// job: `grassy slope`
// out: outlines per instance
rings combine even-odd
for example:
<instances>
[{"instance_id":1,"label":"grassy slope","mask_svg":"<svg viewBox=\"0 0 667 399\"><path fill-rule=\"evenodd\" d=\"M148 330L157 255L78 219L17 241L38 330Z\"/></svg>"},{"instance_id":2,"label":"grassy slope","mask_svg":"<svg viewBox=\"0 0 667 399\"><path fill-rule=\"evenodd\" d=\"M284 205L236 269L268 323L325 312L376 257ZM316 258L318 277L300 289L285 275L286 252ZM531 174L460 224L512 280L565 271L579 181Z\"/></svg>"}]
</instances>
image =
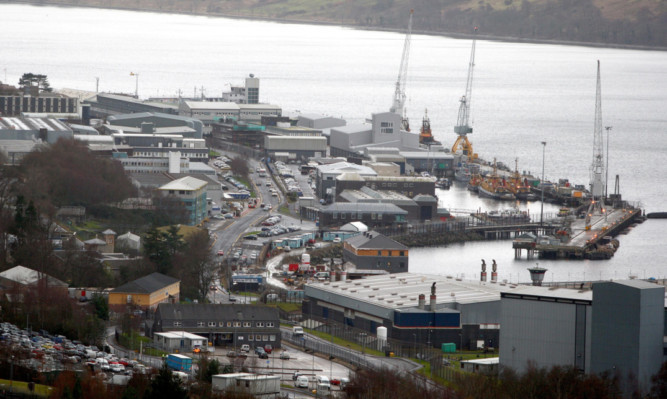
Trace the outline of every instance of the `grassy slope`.
<instances>
[{"instance_id":1,"label":"grassy slope","mask_svg":"<svg viewBox=\"0 0 667 399\"><path fill-rule=\"evenodd\" d=\"M139 2L132 0L23 0L29 3L74 5L113 8L135 9L168 12L248 17L300 22L319 22L368 27L372 29L404 29L410 8L415 10L414 31L451 34L470 34L471 26L480 25L482 33L491 36L519 38L529 40L546 40L586 42L640 46L667 47L667 16L667 1L659 0L199 0L143 0Z\"/></svg>"}]
</instances>

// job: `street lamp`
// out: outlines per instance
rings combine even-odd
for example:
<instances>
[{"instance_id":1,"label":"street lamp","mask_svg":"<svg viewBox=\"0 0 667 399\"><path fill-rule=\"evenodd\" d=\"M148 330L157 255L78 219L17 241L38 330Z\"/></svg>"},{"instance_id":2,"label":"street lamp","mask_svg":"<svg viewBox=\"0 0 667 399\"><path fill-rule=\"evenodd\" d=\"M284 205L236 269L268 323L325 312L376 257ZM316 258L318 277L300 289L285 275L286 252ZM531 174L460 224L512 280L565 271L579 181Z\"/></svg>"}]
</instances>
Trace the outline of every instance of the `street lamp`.
<instances>
[{"instance_id":1,"label":"street lamp","mask_svg":"<svg viewBox=\"0 0 667 399\"><path fill-rule=\"evenodd\" d=\"M417 345L416 341L417 341L416 333L411 334L413 335L414 341L414 353L416 359Z\"/></svg>"},{"instance_id":2,"label":"street lamp","mask_svg":"<svg viewBox=\"0 0 667 399\"><path fill-rule=\"evenodd\" d=\"M138 100L138 83L139 73L130 72L130 76L135 76L135 96Z\"/></svg>"},{"instance_id":3,"label":"street lamp","mask_svg":"<svg viewBox=\"0 0 667 399\"><path fill-rule=\"evenodd\" d=\"M544 225L543 224L544 192L544 181L545 159L545 155L546 141L542 141L541 143L543 146L542 174L541 185L541 203L540 222L540 226Z\"/></svg>"}]
</instances>

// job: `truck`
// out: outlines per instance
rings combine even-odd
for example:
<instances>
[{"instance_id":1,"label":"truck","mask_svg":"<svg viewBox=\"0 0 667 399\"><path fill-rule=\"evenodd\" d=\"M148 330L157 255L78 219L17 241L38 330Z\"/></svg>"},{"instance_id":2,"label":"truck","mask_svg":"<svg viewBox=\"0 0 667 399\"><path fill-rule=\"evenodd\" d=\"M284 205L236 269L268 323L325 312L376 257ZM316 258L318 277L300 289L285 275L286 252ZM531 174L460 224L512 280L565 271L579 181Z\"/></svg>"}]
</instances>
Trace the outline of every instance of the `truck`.
<instances>
[{"instance_id":1,"label":"truck","mask_svg":"<svg viewBox=\"0 0 667 399\"><path fill-rule=\"evenodd\" d=\"M304 334L303 328L300 326L294 326L293 329L293 333L296 337L303 336Z\"/></svg>"},{"instance_id":2,"label":"truck","mask_svg":"<svg viewBox=\"0 0 667 399\"><path fill-rule=\"evenodd\" d=\"M177 354L169 354L166 363L168 367L175 371L190 372L192 367L192 358L183 355Z\"/></svg>"}]
</instances>

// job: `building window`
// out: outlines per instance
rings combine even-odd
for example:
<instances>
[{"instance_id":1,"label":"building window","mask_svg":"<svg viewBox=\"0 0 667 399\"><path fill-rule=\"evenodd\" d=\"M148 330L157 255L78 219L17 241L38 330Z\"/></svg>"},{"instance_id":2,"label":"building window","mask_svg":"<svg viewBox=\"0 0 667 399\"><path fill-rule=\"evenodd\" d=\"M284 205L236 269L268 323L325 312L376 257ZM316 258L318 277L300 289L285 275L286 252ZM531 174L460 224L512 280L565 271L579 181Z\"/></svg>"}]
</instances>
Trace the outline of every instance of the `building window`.
<instances>
[{"instance_id":1,"label":"building window","mask_svg":"<svg viewBox=\"0 0 667 399\"><path fill-rule=\"evenodd\" d=\"M181 327L182 325L183 324L179 321L174 321L173 324L174 327Z\"/></svg>"},{"instance_id":2,"label":"building window","mask_svg":"<svg viewBox=\"0 0 667 399\"><path fill-rule=\"evenodd\" d=\"M262 340L262 336L260 335L256 335L255 338L256 341L260 341Z\"/></svg>"},{"instance_id":3,"label":"building window","mask_svg":"<svg viewBox=\"0 0 667 399\"><path fill-rule=\"evenodd\" d=\"M231 327L232 326L232 322L228 321L227 323L226 321L226 327Z\"/></svg>"},{"instance_id":4,"label":"building window","mask_svg":"<svg viewBox=\"0 0 667 399\"><path fill-rule=\"evenodd\" d=\"M377 255L380 256L382 255L382 251L380 250L379 249Z\"/></svg>"},{"instance_id":5,"label":"building window","mask_svg":"<svg viewBox=\"0 0 667 399\"><path fill-rule=\"evenodd\" d=\"M248 340L250 341L254 341L254 337L251 333L249 336L248 334Z\"/></svg>"},{"instance_id":6,"label":"building window","mask_svg":"<svg viewBox=\"0 0 667 399\"><path fill-rule=\"evenodd\" d=\"M276 340L276 335L270 335L269 339L272 343L273 342Z\"/></svg>"},{"instance_id":7,"label":"building window","mask_svg":"<svg viewBox=\"0 0 667 399\"><path fill-rule=\"evenodd\" d=\"M268 337L269 339L268 335L262 335L262 340L264 341L268 341Z\"/></svg>"},{"instance_id":8,"label":"building window","mask_svg":"<svg viewBox=\"0 0 667 399\"><path fill-rule=\"evenodd\" d=\"M405 256L404 251L401 251L399 252L401 257Z\"/></svg>"},{"instance_id":9,"label":"building window","mask_svg":"<svg viewBox=\"0 0 667 399\"><path fill-rule=\"evenodd\" d=\"M205 323L200 321L201 322L197 322L197 326L200 327L204 327L205 325Z\"/></svg>"},{"instance_id":10,"label":"building window","mask_svg":"<svg viewBox=\"0 0 667 399\"><path fill-rule=\"evenodd\" d=\"M258 327L264 327L264 323L262 322L257 322L256 325Z\"/></svg>"},{"instance_id":11,"label":"building window","mask_svg":"<svg viewBox=\"0 0 667 399\"><path fill-rule=\"evenodd\" d=\"M214 327L216 326L216 322L208 322L208 326L210 327Z\"/></svg>"},{"instance_id":12,"label":"building window","mask_svg":"<svg viewBox=\"0 0 667 399\"><path fill-rule=\"evenodd\" d=\"M251 322L243 322L243 327L248 328L252 327L251 326Z\"/></svg>"},{"instance_id":13,"label":"building window","mask_svg":"<svg viewBox=\"0 0 667 399\"><path fill-rule=\"evenodd\" d=\"M222 327L226 324L223 322L219 322L218 325L220 327Z\"/></svg>"},{"instance_id":14,"label":"building window","mask_svg":"<svg viewBox=\"0 0 667 399\"><path fill-rule=\"evenodd\" d=\"M274 323L272 322L267 322L266 325L268 327L274 327Z\"/></svg>"},{"instance_id":15,"label":"building window","mask_svg":"<svg viewBox=\"0 0 667 399\"><path fill-rule=\"evenodd\" d=\"M235 321L234 323L234 327L241 327L241 322Z\"/></svg>"}]
</instances>

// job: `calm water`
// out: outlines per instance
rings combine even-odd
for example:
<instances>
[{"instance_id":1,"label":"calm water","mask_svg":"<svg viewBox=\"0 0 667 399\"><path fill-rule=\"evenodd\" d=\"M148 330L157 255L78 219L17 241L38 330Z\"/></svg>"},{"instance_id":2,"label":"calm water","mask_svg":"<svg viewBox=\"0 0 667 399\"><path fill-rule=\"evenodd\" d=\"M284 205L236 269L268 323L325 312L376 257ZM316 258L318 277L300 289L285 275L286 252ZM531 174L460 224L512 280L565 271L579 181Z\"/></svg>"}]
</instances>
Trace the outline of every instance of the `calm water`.
<instances>
[{"instance_id":1,"label":"calm water","mask_svg":"<svg viewBox=\"0 0 667 399\"><path fill-rule=\"evenodd\" d=\"M88 9L0 5L3 33L0 37L0 78L15 84L24 72L48 74L52 87L95 90L95 78L100 77L100 91L134 93L135 79L129 72L139 73L139 97L189 95L203 86L207 95L216 96L231 83L238 84L250 72L261 78L260 100L281 105L285 113L308 112L342 116L352 123L361 122L373 112L386 111L390 106L404 39L402 34L362 31L339 27L296 25L189 16ZM620 189L625 199L640 202L647 211L667 211L665 154L667 150L667 52L478 41L472 99L473 145L482 158L500 160L511 166L518 157L520 169L541 175L542 155L541 141L547 141L544 170L547 178L569 177L572 182L587 184L592 154L595 99L596 59L602 64L603 125L613 127L610 134L610 193L615 175L620 175ZM437 139L453 144L459 96L463 95L471 41L413 34L407 86L407 110L413 126L417 129L426 108ZM667 253L664 249L666 221L649 221L620 237L621 246L613 260L592 262L539 262L550 269L545 279L623 278L629 275L661 277L667 275ZM514 261L510 243L501 241L411 251L411 271L434 272L429 259L439 258L437 273L476 277L481 258L498 260L502 279L527 281L525 269L535 261ZM441 205L467 209L505 207L479 200L463 191L454 190L440 194ZM533 214L539 204L528 205Z\"/></svg>"}]
</instances>

